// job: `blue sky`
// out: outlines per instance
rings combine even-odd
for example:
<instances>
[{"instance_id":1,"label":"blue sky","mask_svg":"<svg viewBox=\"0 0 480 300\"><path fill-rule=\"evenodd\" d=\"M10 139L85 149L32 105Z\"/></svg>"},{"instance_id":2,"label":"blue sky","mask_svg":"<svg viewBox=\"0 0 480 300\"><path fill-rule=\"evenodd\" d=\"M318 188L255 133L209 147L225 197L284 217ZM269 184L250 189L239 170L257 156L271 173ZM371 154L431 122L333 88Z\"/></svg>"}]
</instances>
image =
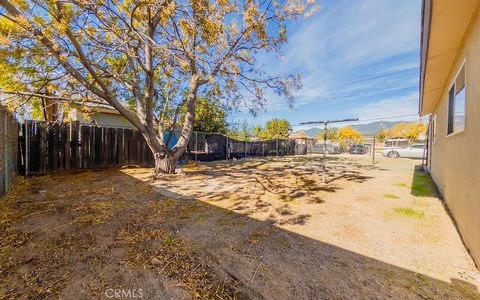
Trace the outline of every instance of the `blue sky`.
<instances>
[{"instance_id":1,"label":"blue sky","mask_svg":"<svg viewBox=\"0 0 480 300\"><path fill-rule=\"evenodd\" d=\"M287 118L292 125L307 121L356 117L365 123L373 119L395 116L416 114L418 105L419 49L419 42L421 15L421 0L326 0L319 1L320 7L318 12L308 19L300 18L288 27L288 43L284 46L281 57L275 54L265 55L259 58L259 63L264 64L266 69L274 74L300 73L302 77L303 88L295 94L295 104L293 109L289 109L284 99L270 93L265 111L259 112L256 118L246 112L237 112L229 117L231 122L241 122L246 119L250 125L262 124L273 118ZM418 117L410 116L390 120L418 120ZM319 126L294 126L295 130Z\"/></svg>"}]
</instances>

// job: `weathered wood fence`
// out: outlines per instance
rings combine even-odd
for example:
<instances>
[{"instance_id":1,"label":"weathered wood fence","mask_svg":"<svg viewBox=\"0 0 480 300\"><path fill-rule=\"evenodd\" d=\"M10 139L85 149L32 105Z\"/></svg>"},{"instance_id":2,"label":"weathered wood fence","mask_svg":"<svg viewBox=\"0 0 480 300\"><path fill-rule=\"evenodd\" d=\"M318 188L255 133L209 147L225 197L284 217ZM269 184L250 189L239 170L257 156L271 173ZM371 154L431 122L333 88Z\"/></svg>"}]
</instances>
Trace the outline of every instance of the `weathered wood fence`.
<instances>
[{"instance_id":1,"label":"weathered wood fence","mask_svg":"<svg viewBox=\"0 0 480 300\"><path fill-rule=\"evenodd\" d=\"M116 167L127 165L154 166L154 158L143 136L135 129L105 127L92 125L81 125L77 123L50 123L39 121L28 121L23 124L21 136L19 140L20 150L19 169L21 173L26 175L43 174L59 171ZM198 133L194 132L186 150L186 155L192 159L202 161L207 161L258 156L274 156L300 154L305 154L305 149L300 151L294 141L278 139L265 141L247 142L235 140L220 134Z\"/></svg>"},{"instance_id":2,"label":"weathered wood fence","mask_svg":"<svg viewBox=\"0 0 480 300\"><path fill-rule=\"evenodd\" d=\"M10 187L13 182L17 170L18 158L18 136L19 126L13 115L2 106L0 104L0 195L9 190Z\"/></svg>"},{"instance_id":3,"label":"weathered wood fence","mask_svg":"<svg viewBox=\"0 0 480 300\"><path fill-rule=\"evenodd\" d=\"M90 169L112 167L133 164L144 166L154 166L153 156L144 138L137 130L122 128L116 128L85 125L79 125L78 123L54 124L36 121L28 121L23 125L20 143L22 151L21 156L20 171L27 175L34 174L43 174L57 171L81 169Z\"/></svg>"}]
</instances>

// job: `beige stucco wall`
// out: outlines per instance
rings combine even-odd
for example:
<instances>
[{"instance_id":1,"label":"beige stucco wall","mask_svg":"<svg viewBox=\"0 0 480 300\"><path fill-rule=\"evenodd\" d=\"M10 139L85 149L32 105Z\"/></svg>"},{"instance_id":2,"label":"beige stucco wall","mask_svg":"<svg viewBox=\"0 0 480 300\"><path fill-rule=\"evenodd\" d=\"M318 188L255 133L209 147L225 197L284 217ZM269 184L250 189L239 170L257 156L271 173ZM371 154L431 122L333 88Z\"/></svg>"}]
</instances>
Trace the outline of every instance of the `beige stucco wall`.
<instances>
[{"instance_id":1,"label":"beige stucco wall","mask_svg":"<svg viewBox=\"0 0 480 300\"><path fill-rule=\"evenodd\" d=\"M436 142L432 145L431 174L446 202L457 224L466 245L469 249L478 266L480 266L480 14L478 14L471 23L463 39L462 46L450 71L447 82L438 103L432 116L436 114ZM447 137L448 92L458 71L465 60L466 68L466 111L465 130Z\"/></svg>"}]
</instances>

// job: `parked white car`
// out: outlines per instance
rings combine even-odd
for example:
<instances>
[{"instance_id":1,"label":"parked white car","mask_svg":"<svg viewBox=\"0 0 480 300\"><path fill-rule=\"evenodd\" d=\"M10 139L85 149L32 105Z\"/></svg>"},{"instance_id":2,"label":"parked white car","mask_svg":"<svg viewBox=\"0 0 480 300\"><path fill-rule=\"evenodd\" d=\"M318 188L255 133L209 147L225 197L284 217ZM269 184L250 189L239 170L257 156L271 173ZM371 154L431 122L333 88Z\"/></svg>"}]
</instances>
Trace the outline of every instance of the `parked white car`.
<instances>
[{"instance_id":1,"label":"parked white car","mask_svg":"<svg viewBox=\"0 0 480 300\"><path fill-rule=\"evenodd\" d=\"M397 158L401 157L410 158L423 158L425 150L425 144L413 144L407 147L391 147L385 148L382 152L383 156L385 156L391 158Z\"/></svg>"}]
</instances>

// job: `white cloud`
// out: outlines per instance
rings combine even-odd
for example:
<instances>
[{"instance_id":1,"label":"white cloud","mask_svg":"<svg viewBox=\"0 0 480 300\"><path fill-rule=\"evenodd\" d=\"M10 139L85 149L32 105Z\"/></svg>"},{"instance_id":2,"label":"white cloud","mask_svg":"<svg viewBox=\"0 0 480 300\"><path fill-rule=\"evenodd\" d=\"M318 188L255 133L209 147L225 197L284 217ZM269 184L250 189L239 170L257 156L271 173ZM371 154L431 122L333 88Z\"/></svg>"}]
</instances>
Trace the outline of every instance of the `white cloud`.
<instances>
[{"instance_id":1,"label":"white cloud","mask_svg":"<svg viewBox=\"0 0 480 300\"><path fill-rule=\"evenodd\" d=\"M269 62L267 68L272 69L274 73L297 72L302 73L304 86L296 97L305 102L327 96L341 88L344 93L360 84L364 88L368 88L368 82L381 81L383 77L368 79L371 74L385 73L389 74L418 67L418 58L416 54L408 61L391 61L399 56L418 51L419 45L420 3L415 0L402 1L392 0L364 0L362 1L325 1L321 3L321 10L311 19L304 20L296 31L291 34L282 59L278 61L272 57L264 58ZM358 78L366 80L361 83L347 83ZM416 74L410 73L410 79L417 80Z\"/></svg>"},{"instance_id":2,"label":"white cloud","mask_svg":"<svg viewBox=\"0 0 480 300\"><path fill-rule=\"evenodd\" d=\"M266 107L268 114L260 113L257 120L269 118L279 115L291 116L291 120L300 120L319 117L357 116L363 119L369 119L397 115L416 114L418 104L418 86L420 15L421 4L419 0L364 0L360 1L342 0L328 0L320 2L321 8L318 13L311 18L299 21L289 28L289 41L280 57L273 55L264 55L258 59L264 64L267 71L273 74L281 74L302 73L303 88L296 94L295 109L290 111L284 99L272 93L267 93L268 103Z\"/></svg>"},{"instance_id":3,"label":"white cloud","mask_svg":"<svg viewBox=\"0 0 480 300\"><path fill-rule=\"evenodd\" d=\"M360 120L356 122L339 123L339 125L334 125L334 127L340 126L341 127L356 124L362 124L385 120L388 121L418 121L419 117L417 112L418 100L418 93L414 92L403 96L394 97L382 100L371 102L353 107L345 113ZM319 128L323 125L298 125L293 128L296 130L315 128Z\"/></svg>"},{"instance_id":4,"label":"white cloud","mask_svg":"<svg viewBox=\"0 0 480 300\"><path fill-rule=\"evenodd\" d=\"M315 71L327 67L342 68L358 65L363 65L417 49L419 41L420 5L419 1L413 0L404 1L392 0L365 0L361 1L325 1L321 3L322 8L314 18L305 20L302 26L294 32L290 39L282 60L282 64L300 66Z\"/></svg>"},{"instance_id":5,"label":"white cloud","mask_svg":"<svg viewBox=\"0 0 480 300\"><path fill-rule=\"evenodd\" d=\"M417 109L418 105L418 93L414 92L406 95L377 101L368 103L363 105L352 107L350 110L350 114L357 117L361 120L368 120L396 116L414 115L418 113ZM407 119L418 119L415 115ZM408 117L402 117L404 120Z\"/></svg>"}]
</instances>

